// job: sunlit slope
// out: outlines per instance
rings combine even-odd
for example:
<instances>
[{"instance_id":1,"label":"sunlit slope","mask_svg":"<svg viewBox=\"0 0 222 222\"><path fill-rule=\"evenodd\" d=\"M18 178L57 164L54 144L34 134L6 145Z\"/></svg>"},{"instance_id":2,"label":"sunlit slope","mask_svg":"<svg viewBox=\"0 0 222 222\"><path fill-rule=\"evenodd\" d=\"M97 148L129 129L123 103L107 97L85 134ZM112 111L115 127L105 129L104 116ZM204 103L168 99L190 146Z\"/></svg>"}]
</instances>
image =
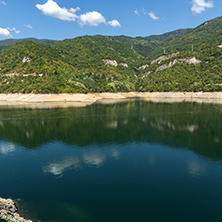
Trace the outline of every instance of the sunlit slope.
<instances>
[{"instance_id":1,"label":"sunlit slope","mask_svg":"<svg viewBox=\"0 0 222 222\"><path fill-rule=\"evenodd\" d=\"M31 41L23 41L8 47L4 49L0 52L0 73L3 74L18 73L29 74L33 73L40 74L52 74L60 72L75 72L74 68L68 64L60 60L60 57L58 52L50 47L40 44L35 43Z\"/></svg>"},{"instance_id":2,"label":"sunlit slope","mask_svg":"<svg viewBox=\"0 0 222 222\"><path fill-rule=\"evenodd\" d=\"M157 48L162 46L165 43L181 36L191 31L193 29L180 29L174 31L165 33L161 35L153 35L145 37L138 37L134 38L126 36L114 36L110 37L111 39L122 42L125 44L126 44L132 48L138 53L146 57L149 57L152 52Z\"/></svg>"}]
</instances>

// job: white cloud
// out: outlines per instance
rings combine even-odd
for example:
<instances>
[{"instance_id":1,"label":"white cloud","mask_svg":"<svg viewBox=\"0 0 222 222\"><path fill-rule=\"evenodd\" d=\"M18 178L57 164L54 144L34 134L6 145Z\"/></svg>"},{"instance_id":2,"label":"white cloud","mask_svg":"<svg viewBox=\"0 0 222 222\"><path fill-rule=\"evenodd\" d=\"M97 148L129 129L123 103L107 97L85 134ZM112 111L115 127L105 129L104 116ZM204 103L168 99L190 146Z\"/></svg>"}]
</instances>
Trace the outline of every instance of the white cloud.
<instances>
[{"instance_id":1,"label":"white cloud","mask_svg":"<svg viewBox=\"0 0 222 222\"><path fill-rule=\"evenodd\" d=\"M11 33L7 30L9 29L0 28L0 35L1 35L5 37L10 37L8 38L12 37Z\"/></svg>"},{"instance_id":2,"label":"white cloud","mask_svg":"<svg viewBox=\"0 0 222 222\"><path fill-rule=\"evenodd\" d=\"M191 3L193 4L191 10L193 12L199 14L203 12L203 10L204 12L206 8L213 8L214 6L214 5L213 1L204 2L206 1L204 0L193 0Z\"/></svg>"},{"instance_id":3,"label":"white cloud","mask_svg":"<svg viewBox=\"0 0 222 222\"><path fill-rule=\"evenodd\" d=\"M36 7L45 15L49 16L65 21L76 21L82 26L87 25L94 26L98 26L103 23L107 25L106 20L104 16L100 13L96 11L88 12L84 14L78 15L75 13L81 9L79 7L73 8L68 9L64 7L62 9L55 1L51 0L49 0L44 4L37 4ZM107 23L113 27L121 27L120 23L116 20L111 21Z\"/></svg>"},{"instance_id":4,"label":"white cloud","mask_svg":"<svg viewBox=\"0 0 222 222\"><path fill-rule=\"evenodd\" d=\"M102 23L106 24L106 20L103 15L98 12L94 11L92 12L88 12L79 16L79 21L80 25L84 25L97 26Z\"/></svg>"},{"instance_id":5,"label":"white cloud","mask_svg":"<svg viewBox=\"0 0 222 222\"><path fill-rule=\"evenodd\" d=\"M42 5L38 4L35 6L45 15L46 15L60 19L66 21L75 21L78 17L75 13L76 11L77 10L72 8L69 10L65 8L61 8L57 3L52 0L48 0L45 4Z\"/></svg>"},{"instance_id":6,"label":"white cloud","mask_svg":"<svg viewBox=\"0 0 222 222\"><path fill-rule=\"evenodd\" d=\"M1 4L5 6L7 5L5 1L1 1Z\"/></svg>"},{"instance_id":7,"label":"white cloud","mask_svg":"<svg viewBox=\"0 0 222 222\"><path fill-rule=\"evenodd\" d=\"M152 18L154 20L158 20L160 18L156 16L154 12L151 12L147 14L151 17L149 18Z\"/></svg>"},{"instance_id":8,"label":"white cloud","mask_svg":"<svg viewBox=\"0 0 222 222\"><path fill-rule=\"evenodd\" d=\"M33 28L30 24L26 24L24 25L26 28L33 29Z\"/></svg>"},{"instance_id":9,"label":"white cloud","mask_svg":"<svg viewBox=\"0 0 222 222\"><path fill-rule=\"evenodd\" d=\"M113 27L115 28L116 27L121 27L120 23L116 20L111 20L113 21L108 21L108 24Z\"/></svg>"},{"instance_id":10,"label":"white cloud","mask_svg":"<svg viewBox=\"0 0 222 222\"><path fill-rule=\"evenodd\" d=\"M139 15L139 12L137 8L134 12L136 15Z\"/></svg>"},{"instance_id":11,"label":"white cloud","mask_svg":"<svg viewBox=\"0 0 222 222\"><path fill-rule=\"evenodd\" d=\"M7 27L7 28L9 31L13 31L17 34L21 33L22 32L18 30L17 31L15 27L11 28Z\"/></svg>"},{"instance_id":12,"label":"white cloud","mask_svg":"<svg viewBox=\"0 0 222 222\"><path fill-rule=\"evenodd\" d=\"M142 10L144 15L147 15L149 13L143 8Z\"/></svg>"},{"instance_id":13,"label":"white cloud","mask_svg":"<svg viewBox=\"0 0 222 222\"><path fill-rule=\"evenodd\" d=\"M158 20L160 18L156 16L154 12L152 12L152 11L148 13L143 7L142 11L143 9L143 14L145 15L149 15L150 18L154 20Z\"/></svg>"},{"instance_id":14,"label":"white cloud","mask_svg":"<svg viewBox=\"0 0 222 222\"><path fill-rule=\"evenodd\" d=\"M74 10L74 8L70 8L70 10L68 10L72 13L75 13L81 9L78 7L77 6Z\"/></svg>"}]
</instances>

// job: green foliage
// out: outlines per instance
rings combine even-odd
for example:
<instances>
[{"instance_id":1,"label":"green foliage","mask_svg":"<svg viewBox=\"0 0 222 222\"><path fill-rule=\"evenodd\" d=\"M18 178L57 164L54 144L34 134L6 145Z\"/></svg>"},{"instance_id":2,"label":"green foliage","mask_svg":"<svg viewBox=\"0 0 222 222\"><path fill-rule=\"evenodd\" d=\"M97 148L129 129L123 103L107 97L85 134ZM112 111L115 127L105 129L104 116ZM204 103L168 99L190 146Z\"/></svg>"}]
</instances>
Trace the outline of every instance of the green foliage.
<instances>
[{"instance_id":1,"label":"green foliage","mask_svg":"<svg viewBox=\"0 0 222 222\"><path fill-rule=\"evenodd\" d=\"M12 221L6 218L2 218L2 216L0 216L0 221L3 222L12 222Z\"/></svg>"},{"instance_id":2,"label":"green foliage","mask_svg":"<svg viewBox=\"0 0 222 222\"><path fill-rule=\"evenodd\" d=\"M139 37L133 38L126 36L117 36L111 37L111 39L116 40L128 45L133 48L136 52L146 57L150 57L148 56L157 48L158 48L166 42L179 37L191 31L193 29L181 29L174 31L170 32L160 35L153 35L146 37Z\"/></svg>"},{"instance_id":3,"label":"green foliage","mask_svg":"<svg viewBox=\"0 0 222 222\"><path fill-rule=\"evenodd\" d=\"M54 40L42 39L30 38L26 38L24 39L11 39L1 40L0 42L0 46L4 46L6 47L17 43L23 41L27 40L31 41L35 43L41 44L52 45L56 42L58 42Z\"/></svg>"},{"instance_id":4,"label":"green foliage","mask_svg":"<svg viewBox=\"0 0 222 222\"><path fill-rule=\"evenodd\" d=\"M222 44L222 34L221 29L222 21L222 17L219 17L203 24L194 29L190 29L178 30L158 36L140 37L133 38L124 36L85 36L59 41L39 40L40 44L30 41L23 41L7 47L0 51L0 93L73 93L104 92L115 92L120 91L124 92L135 91L222 91L222 48L217 46ZM178 62L169 68L160 71L156 71L160 66L175 62L175 60L194 58L201 60L200 64L189 64L186 62ZM162 55L165 47L167 56L174 52L180 52L177 56L151 64L152 60ZM114 65L106 64L105 60L115 60L118 65ZM30 61L22 61L27 57ZM138 67L146 65L144 69Z\"/></svg>"}]
</instances>

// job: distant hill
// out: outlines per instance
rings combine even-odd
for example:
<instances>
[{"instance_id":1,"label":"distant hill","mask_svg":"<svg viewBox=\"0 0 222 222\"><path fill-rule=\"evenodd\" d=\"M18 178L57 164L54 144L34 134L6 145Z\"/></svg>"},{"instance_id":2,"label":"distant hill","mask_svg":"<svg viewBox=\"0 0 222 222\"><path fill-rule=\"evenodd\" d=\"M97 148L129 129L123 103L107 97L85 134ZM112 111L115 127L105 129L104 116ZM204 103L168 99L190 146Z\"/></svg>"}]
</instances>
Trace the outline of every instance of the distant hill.
<instances>
[{"instance_id":1,"label":"distant hill","mask_svg":"<svg viewBox=\"0 0 222 222\"><path fill-rule=\"evenodd\" d=\"M44 39L40 40L32 38L28 40L14 40L12 39L0 41L0 91L5 93L18 92L26 93L30 92L39 93L88 92L102 92L107 91L111 92L122 91L222 91L222 17L219 17L206 22L193 29L182 29L160 35L154 35L146 37L108 36L97 35L95 36L85 36L58 41Z\"/></svg>"},{"instance_id":2,"label":"distant hill","mask_svg":"<svg viewBox=\"0 0 222 222\"><path fill-rule=\"evenodd\" d=\"M0 42L0 46L9 46L17 43L23 41L27 40L32 41L36 43L41 44L51 45L57 42L57 40L40 39L32 38L26 38L24 39L11 39L1 40Z\"/></svg>"},{"instance_id":3,"label":"distant hill","mask_svg":"<svg viewBox=\"0 0 222 222\"><path fill-rule=\"evenodd\" d=\"M179 37L188 33L193 30L191 29L181 29L174 31L170 32L160 35L153 35L146 37L138 37L134 38L126 36L116 36L110 37L111 39L119 41L124 43L128 45L133 48L136 52L146 57L147 57L158 47L169 41Z\"/></svg>"},{"instance_id":4,"label":"distant hill","mask_svg":"<svg viewBox=\"0 0 222 222\"><path fill-rule=\"evenodd\" d=\"M166 51L171 52L177 50L183 50L187 47L191 48L192 44L196 49L200 43L203 42L211 41L212 38L214 38L222 33L222 17L219 17L212 20L204 22L204 23L186 33L185 34L173 39L170 41L168 41L162 45L161 50L160 48L156 48L150 55L151 57L159 54L162 53L164 47Z\"/></svg>"}]
</instances>

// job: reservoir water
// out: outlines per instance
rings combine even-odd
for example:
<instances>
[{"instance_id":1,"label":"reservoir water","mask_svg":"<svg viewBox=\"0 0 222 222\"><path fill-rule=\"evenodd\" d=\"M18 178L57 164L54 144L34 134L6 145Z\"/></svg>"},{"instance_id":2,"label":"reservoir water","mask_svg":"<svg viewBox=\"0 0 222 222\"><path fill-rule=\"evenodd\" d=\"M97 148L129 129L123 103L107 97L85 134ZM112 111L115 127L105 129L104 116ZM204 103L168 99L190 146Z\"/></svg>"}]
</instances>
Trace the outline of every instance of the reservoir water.
<instances>
[{"instance_id":1,"label":"reservoir water","mask_svg":"<svg viewBox=\"0 0 222 222\"><path fill-rule=\"evenodd\" d=\"M106 105L98 104L80 108L62 108L48 109L14 108L6 106L0 107L0 197L16 199L22 214L33 221L52 222L149 222L162 222L222 221L222 105L190 103L154 103L138 100Z\"/></svg>"}]
</instances>

